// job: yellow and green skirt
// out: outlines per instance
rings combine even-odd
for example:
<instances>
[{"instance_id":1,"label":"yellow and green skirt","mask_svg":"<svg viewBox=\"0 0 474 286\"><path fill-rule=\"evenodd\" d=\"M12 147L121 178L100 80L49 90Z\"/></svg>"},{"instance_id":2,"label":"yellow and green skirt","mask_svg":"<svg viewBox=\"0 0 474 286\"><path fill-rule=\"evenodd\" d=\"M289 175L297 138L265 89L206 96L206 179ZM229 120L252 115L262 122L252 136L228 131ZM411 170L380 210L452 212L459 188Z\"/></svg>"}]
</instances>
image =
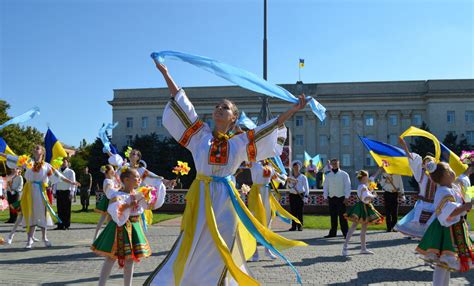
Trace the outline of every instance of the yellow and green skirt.
<instances>
[{"instance_id":1,"label":"yellow and green skirt","mask_svg":"<svg viewBox=\"0 0 474 286\"><path fill-rule=\"evenodd\" d=\"M144 233L139 216L131 216L127 222L123 226L119 227L113 220L109 222L91 247L91 250L100 255L109 257L113 259L117 259L120 267L123 267L125 259L132 259L139 263L139 259L147 257L151 255L151 250L147 239Z\"/></svg>"},{"instance_id":2,"label":"yellow and green skirt","mask_svg":"<svg viewBox=\"0 0 474 286\"><path fill-rule=\"evenodd\" d=\"M384 222L384 217L374 208L372 204L366 204L360 201L358 201L354 206L347 211L344 215L345 218L353 222L364 224L380 224Z\"/></svg>"},{"instance_id":3,"label":"yellow and green skirt","mask_svg":"<svg viewBox=\"0 0 474 286\"><path fill-rule=\"evenodd\" d=\"M470 238L467 224L464 219L456 223L449 227L445 227L441 225L438 219L435 219L430 225L426 231L421 241L416 249L417 252L423 255L422 259L434 265L448 269L450 271L459 271L464 272L469 270L474 260L473 246L472 239ZM454 257L459 264L459 267L453 267L453 265L449 265L445 262L440 260L441 256L449 256Z\"/></svg>"}]
</instances>

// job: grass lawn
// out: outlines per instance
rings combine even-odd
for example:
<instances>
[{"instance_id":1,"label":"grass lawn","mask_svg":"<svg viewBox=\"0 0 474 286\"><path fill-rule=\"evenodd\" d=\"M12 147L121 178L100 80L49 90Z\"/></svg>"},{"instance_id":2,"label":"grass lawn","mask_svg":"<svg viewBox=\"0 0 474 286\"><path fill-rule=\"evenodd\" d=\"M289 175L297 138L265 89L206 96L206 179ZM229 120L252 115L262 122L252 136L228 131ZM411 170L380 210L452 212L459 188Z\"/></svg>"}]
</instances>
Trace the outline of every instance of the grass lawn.
<instances>
[{"instance_id":1,"label":"grass lawn","mask_svg":"<svg viewBox=\"0 0 474 286\"><path fill-rule=\"evenodd\" d=\"M71 211L72 212L71 217L71 222L74 223L93 224L97 224L101 214L95 212L93 209L95 206L95 198L91 197L89 211L87 212L81 212L82 207L79 202L79 198L77 198L78 203L73 203ZM181 216L181 214L163 213L154 213L153 224L163 221L175 218ZM9 210L4 210L6 211L0 212L0 222L3 222L9 219ZM57 211L56 204L54 200L53 210Z\"/></svg>"}]
</instances>

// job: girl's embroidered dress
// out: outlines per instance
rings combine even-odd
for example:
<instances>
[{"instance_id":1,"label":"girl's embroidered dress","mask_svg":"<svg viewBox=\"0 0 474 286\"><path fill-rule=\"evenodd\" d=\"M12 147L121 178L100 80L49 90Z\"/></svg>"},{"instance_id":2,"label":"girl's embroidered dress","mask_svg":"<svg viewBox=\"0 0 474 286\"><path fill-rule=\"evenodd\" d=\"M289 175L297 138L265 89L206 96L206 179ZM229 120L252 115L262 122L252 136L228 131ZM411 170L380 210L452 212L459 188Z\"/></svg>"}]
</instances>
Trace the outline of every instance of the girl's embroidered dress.
<instances>
[{"instance_id":1,"label":"girl's embroidered dress","mask_svg":"<svg viewBox=\"0 0 474 286\"><path fill-rule=\"evenodd\" d=\"M379 224L383 223L384 219L382 215L374 208L371 202L375 197L375 196L365 183L358 186L357 192L358 200L356 204L344 215L345 218L353 222L364 224Z\"/></svg>"},{"instance_id":2,"label":"girl's embroidered dress","mask_svg":"<svg viewBox=\"0 0 474 286\"><path fill-rule=\"evenodd\" d=\"M138 262L140 258L151 256L151 250L143 229L143 225L140 217L143 212L148 209L157 209L163 205L166 192L163 184L159 189L148 187L140 187L138 191L133 194L138 202L137 206L133 208L124 208L124 204L129 204L132 200L131 194L115 189L110 189L107 194L110 201L107 211L112 220L106 226L94 242L91 248L97 254L110 257L118 260L119 266L123 268L125 259L132 259Z\"/></svg>"},{"instance_id":3,"label":"girl's embroidered dress","mask_svg":"<svg viewBox=\"0 0 474 286\"><path fill-rule=\"evenodd\" d=\"M252 177L252 186L248 196L248 207L258 221L262 224L270 228L270 224L273 218L277 215L283 219L286 223L291 223L291 220L300 221L282 207L271 191L270 183L273 178L282 182L281 179L270 164L265 166L258 162L252 162L250 169Z\"/></svg>"},{"instance_id":4,"label":"girl's embroidered dress","mask_svg":"<svg viewBox=\"0 0 474 286\"><path fill-rule=\"evenodd\" d=\"M168 255L147 280L144 285L260 285L252 277L245 261L255 253L255 238L274 253L284 258L274 247L283 249L305 243L288 240L270 231L266 226L259 223L252 215L240 198L232 180L232 176L243 161L256 161L282 154L282 143L286 136L286 127L277 127L277 120L272 120L253 130L233 136L222 135L215 139L209 126L197 117L194 107L181 89L165 108L163 115L163 124L174 138L183 146L191 151L198 174L186 196L186 208L183 216L180 235Z\"/></svg>"},{"instance_id":5,"label":"girl's embroidered dress","mask_svg":"<svg viewBox=\"0 0 474 286\"><path fill-rule=\"evenodd\" d=\"M52 217L58 218L47 198L46 187L48 184L54 184L66 178L49 164L45 162L32 162L32 165L22 164L21 166L26 170L24 176L26 180L23 190L20 203L23 216L22 224L27 228L27 232L29 231L30 227L35 226L46 228L54 226ZM20 157L9 155L6 156L10 166L15 165L19 162Z\"/></svg>"},{"instance_id":6,"label":"girl's embroidered dress","mask_svg":"<svg viewBox=\"0 0 474 286\"><path fill-rule=\"evenodd\" d=\"M421 238L430 224L434 219L433 214L435 210L433 202L436 190L436 183L433 182L422 166L422 157L415 153L411 153L413 159L409 159L409 163L415 179L418 182L420 190L417 201L413 209L398 222L394 229L406 235L413 237Z\"/></svg>"},{"instance_id":7,"label":"girl's embroidered dress","mask_svg":"<svg viewBox=\"0 0 474 286\"><path fill-rule=\"evenodd\" d=\"M457 185L453 184L452 189L445 186L439 186L436 192L434 203L436 207L435 218L426 231L416 250L419 253L423 255L422 258L430 263L447 269L450 271L459 271L463 272L472 268L474 258L472 241L470 237L466 221L464 219L466 212L460 214L454 217L450 216L453 211L464 203L463 197L461 192Z\"/></svg>"}]
</instances>

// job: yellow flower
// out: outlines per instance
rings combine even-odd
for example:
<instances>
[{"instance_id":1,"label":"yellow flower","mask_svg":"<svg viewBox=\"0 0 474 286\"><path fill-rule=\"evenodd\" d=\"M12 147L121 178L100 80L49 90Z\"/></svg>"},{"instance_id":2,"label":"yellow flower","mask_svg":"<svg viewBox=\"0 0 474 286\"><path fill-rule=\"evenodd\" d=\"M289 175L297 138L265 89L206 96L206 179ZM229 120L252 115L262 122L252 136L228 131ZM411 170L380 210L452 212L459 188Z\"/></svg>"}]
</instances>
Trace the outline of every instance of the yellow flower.
<instances>
[{"instance_id":1,"label":"yellow flower","mask_svg":"<svg viewBox=\"0 0 474 286\"><path fill-rule=\"evenodd\" d=\"M128 146L127 145L127 150L125 152L125 157L128 158L129 158L130 154L131 150L132 152L132 147Z\"/></svg>"},{"instance_id":2,"label":"yellow flower","mask_svg":"<svg viewBox=\"0 0 474 286\"><path fill-rule=\"evenodd\" d=\"M173 168L172 172L176 174L177 175L188 175L188 174L191 169L188 165L188 163L186 162L178 161L177 163L178 165Z\"/></svg>"},{"instance_id":3,"label":"yellow flower","mask_svg":"<svg viewBox=\"0 0 474 286\"><path fill-rule=\"evenodd\" d=\"M377 183L375 182L369 181L368 188L371 190L375 190L379 189L377 187Z\"/></svg>"},{"instance_id":4,"label":"yellow flower","mask_svg":"<svg viewBox=\"0 0 474 286\"><path fill-rule=\"evenodd\" d=\"M120 172L121 170L121 173L123 173L129 168L127 167L129 166L125 165L121 168Z\"/></svg>"},{"instance_id":5,"label":"yellow flower","mask_svg":"<svg viewBox=\"0 0 474 286\"><path fill-rule=\"evenodd\" d=\"M29 156L27 155L22 155L18 157L17 165L18 167L22 167L22 166L26 165L31 162L31 160Z\"/></svg>"},{"instance_id":6,"label":"yellow flower","mask_svg":"<svg viewBox=\"0 0 474 286\"><path fill-rule=\"evenodd\" d=\"M51 162L51 166L56 169L58 169L62 166L63 162L63 157L59 157L55 159Z\"/></svg>"}]
</instances>

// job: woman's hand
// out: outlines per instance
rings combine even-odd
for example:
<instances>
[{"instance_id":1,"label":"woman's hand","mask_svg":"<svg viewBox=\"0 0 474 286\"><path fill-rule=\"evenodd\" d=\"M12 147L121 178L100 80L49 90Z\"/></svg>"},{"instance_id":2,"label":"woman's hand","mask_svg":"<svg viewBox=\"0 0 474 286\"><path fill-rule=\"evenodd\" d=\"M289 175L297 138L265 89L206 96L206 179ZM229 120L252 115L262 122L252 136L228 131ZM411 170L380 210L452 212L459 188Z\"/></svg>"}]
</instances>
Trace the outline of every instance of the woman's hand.
<instances>
[{"instance_id":1,"label":"woman's hand","mask_svg":"<svg viewBox=\"0 0 474 286\"><path fill-rule=\"evenodd\" d=\"M298 96L298 103L294 104L292 109L295 113L296 112L302 109L306 106L307 102L307 100L304 94L300 94L302 95Z\"/></svg>"},{"instance_id":2,"label":"woman's hand","mask_svg":"<svg viewBox=\"0 0 474 286\"><path fill-rule=\"evenodd\" d=\"M163 64L156 61L155 60L155 64L158 70L163 74L168 74L168 70L166 66Z\"/></svg>"}]
</instances>

